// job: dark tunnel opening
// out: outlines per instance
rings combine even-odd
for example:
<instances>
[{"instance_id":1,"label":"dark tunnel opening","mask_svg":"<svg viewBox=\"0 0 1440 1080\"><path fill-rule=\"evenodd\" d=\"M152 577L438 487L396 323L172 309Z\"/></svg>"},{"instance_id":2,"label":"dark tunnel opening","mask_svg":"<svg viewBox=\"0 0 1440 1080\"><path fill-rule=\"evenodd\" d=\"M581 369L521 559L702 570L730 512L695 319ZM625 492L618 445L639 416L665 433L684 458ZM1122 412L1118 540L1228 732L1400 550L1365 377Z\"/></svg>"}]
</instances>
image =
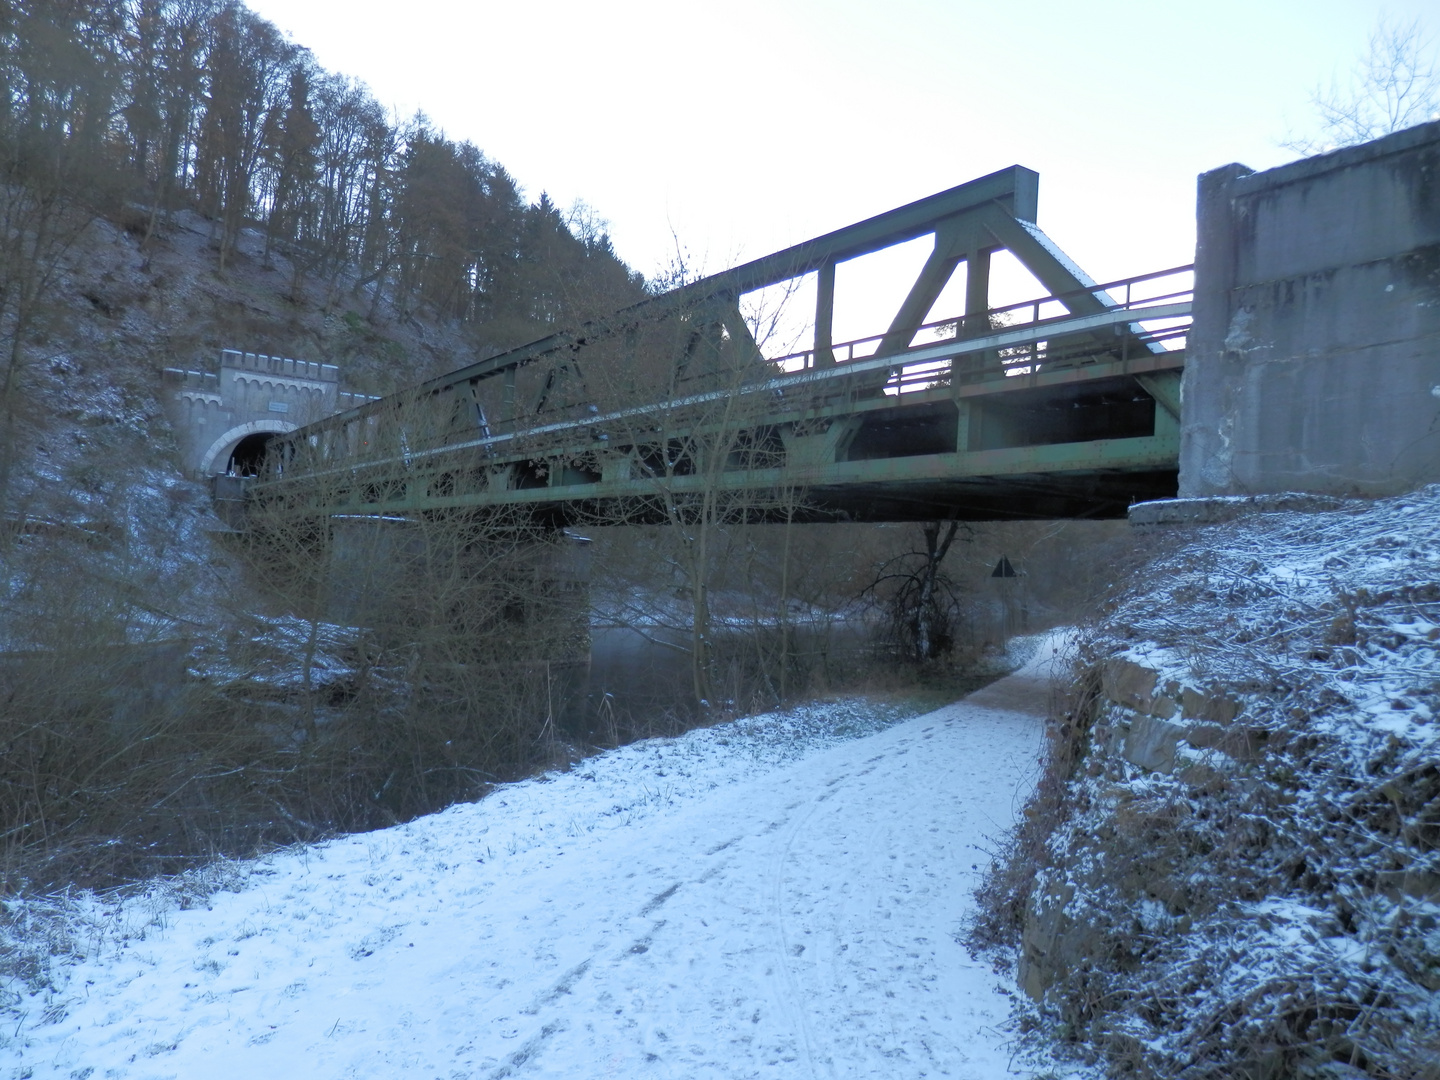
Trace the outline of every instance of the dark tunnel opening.
<instances>
[{"instance_id":1,"label":"dark tunnel opening","mask_svg":"<svg viewBox=\"0 0 1440 1080\"><path fill-rule=\"evenodd\" d=\"M268 446L278 433L270 432L258 432L246 436L240 440L231 453L225 470L228 475L244 477L252 477L258 475L264 463Z\"/></svg>"}]
</instances>

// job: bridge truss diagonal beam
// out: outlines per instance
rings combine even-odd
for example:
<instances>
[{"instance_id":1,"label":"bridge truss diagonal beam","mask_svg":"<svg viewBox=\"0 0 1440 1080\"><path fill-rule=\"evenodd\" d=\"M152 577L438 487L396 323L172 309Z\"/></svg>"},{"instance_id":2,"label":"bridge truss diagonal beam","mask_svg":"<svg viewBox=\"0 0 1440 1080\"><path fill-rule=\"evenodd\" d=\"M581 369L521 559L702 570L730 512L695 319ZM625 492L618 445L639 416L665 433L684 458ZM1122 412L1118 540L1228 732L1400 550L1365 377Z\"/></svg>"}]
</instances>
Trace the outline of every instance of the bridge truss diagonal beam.
<instances>
[{"instance_id":1,"label":"bridge truss diagonal beam","mask_svg":"<svg viewBox=\"0 0 1440 1080\"><path fill-rule=\"evenodd\" d=\"M721 300L733 304L740 295L798 277L935 231L938 223L980 208L997 206L1020 218L1034 220L1039 175L1020 166L1013 166L700 280L626 308L574 330L557 333L421 383L400 395L393 395L311 426L333 426L351 419L383 412L396 397L433 394L452 390L457 384L490 377L564 350L575 350L601 336L621 333L639 323L690 310Z\"/></svg>"}]
</instances>

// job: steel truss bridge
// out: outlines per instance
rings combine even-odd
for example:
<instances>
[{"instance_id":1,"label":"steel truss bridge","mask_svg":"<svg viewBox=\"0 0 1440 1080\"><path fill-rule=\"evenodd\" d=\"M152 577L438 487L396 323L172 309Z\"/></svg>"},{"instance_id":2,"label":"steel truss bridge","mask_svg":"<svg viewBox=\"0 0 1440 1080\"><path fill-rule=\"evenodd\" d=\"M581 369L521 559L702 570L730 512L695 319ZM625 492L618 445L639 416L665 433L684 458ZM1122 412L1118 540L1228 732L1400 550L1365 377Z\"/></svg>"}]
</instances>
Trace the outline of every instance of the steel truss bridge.
<instances>
[{"instance_id":1,"label":"steel truss bridge","mask_svg":"<svg viewBox=\"0 0 1440 1080\"><path fill-rule=\"evenodd\" d=\"M702 499L726 500L740 517L839 520L1005 519L1121 516L1130 502L1175 495L1179 452L1180 379L1191 306L1190 266L1104 283L1093 282L1035 225L1038 175L1017 165L668 292L568 332L558 333L282 436L249 491L252 502L308 514L384 516L473 508L512 508L549 522L658 520ZM929 234L934 248L884 333L856 341L833 342L836 265ZM782 293L810 274L815 297L813 348L767 359L741 310L742 297ZM1008 250L1047 292L1025 304L990 306L991 257ZM923 321L961 264L965 266L964 315L939 324Z\"/></svg>"}]
</instances>

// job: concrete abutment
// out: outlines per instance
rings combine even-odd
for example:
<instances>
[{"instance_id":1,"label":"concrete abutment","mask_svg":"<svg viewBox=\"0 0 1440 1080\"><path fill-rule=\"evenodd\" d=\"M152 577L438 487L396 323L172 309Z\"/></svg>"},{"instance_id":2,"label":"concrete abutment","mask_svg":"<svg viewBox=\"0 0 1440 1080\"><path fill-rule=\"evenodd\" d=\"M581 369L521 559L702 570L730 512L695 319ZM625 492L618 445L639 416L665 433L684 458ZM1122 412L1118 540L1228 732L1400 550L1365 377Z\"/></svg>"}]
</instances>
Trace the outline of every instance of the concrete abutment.
<instances>
[{"instance_id":1,"label":"concrete abutment","mask_svg":"<svg viewBox=\"0 0 1440 1080\"><path fill-rule=\"evenodd\" d=\"M1292 493L1376 496L1401 493L1440 479L1440 122L1420 125L1375 141L1257 173L1235 163L1199 177L1194 307L1185 367L1179 490L1182 497Z\"/></svg>"}]
</instances>

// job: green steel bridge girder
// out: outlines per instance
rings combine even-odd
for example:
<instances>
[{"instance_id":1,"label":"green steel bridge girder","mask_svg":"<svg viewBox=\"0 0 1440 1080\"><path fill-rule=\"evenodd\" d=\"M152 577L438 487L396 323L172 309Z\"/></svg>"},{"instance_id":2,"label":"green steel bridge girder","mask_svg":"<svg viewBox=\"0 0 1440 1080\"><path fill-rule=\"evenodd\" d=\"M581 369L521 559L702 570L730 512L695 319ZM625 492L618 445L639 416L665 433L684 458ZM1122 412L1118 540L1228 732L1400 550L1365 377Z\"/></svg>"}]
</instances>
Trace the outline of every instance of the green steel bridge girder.
<instances>
[{"instance_id":1,"label":"green steel bridge girder","mask_svg":"<svg viewBox=\"0 0 1440 1080\"><path fill-rule=\"evenodd\" d=\"M586 431L586 441L558 440L545 446L513 446L503 455L487 454L474 447L437 448L398 473L391 462L356 462L333 470L327 498L303 476L292 487L309 513L390 514L510 506L559 520L641 520L655 503L686 501L708 491L731 496L753 491L754 515L765 517L765 507L796 506L767 493L805 491L801 517L891 520L951 515L990 518L1048 516L1118 516L1130 501L1172 495L1179 454L1179 420L1166 403L1177 402L1182 353L1167 354L850 402L797 412L779 411L751 420L753 428L778 433L782 463L764 468L742 466L704 470L699 474L637 475L637 447L597 445ZM971 407L1020 395L1122 385L1140 379L1156 403L1147 431L1126 436L1014 446L981 447L970 431ZM902 423L928 407L931 413L953 407L953 434L946 428L947 450L847 460L844 453L867 418ZM676 434L703 435L703 429L679 427Z\"/></svg>"},{"instance_id":2,"label":"green steel bridge girder","mask_svg":"<svg viewBox=\"0 0 1440 1080\"><path fill-rule=\"evenodd\" d=\"M755 499L755 520L766 520L776 512L807 520L921 520L950 515L966 519L970 503L985 507L978 519L1071 516L1034 513L1026 502L1044 495L1063 502L1103 500L1115 504L1072 516L1113 516L1123 512L1127 496L1160 497L1178 462L1179 434L1174 431L1153 436L844 462L834 464L723 471L719 474L617 479L445 494L430 491L432 477L414 477L392 492L394 497L375 502L349 501L323 508L333 514L394 514L499 506L529 507L565 521L606 520L644 522L654 518L642 507L710 492L802 492L805 497L798 510L782 497ZM1013 511L996 514L992 498L978 498L982 493L1016 499ZM606 503L627 503L640 509L618 518L601 506ZM898 512L890 504L899 499L911 504L912 512ZM1106 489L1118 492L1107 500Z\"/></svg>"}]
</instances>

